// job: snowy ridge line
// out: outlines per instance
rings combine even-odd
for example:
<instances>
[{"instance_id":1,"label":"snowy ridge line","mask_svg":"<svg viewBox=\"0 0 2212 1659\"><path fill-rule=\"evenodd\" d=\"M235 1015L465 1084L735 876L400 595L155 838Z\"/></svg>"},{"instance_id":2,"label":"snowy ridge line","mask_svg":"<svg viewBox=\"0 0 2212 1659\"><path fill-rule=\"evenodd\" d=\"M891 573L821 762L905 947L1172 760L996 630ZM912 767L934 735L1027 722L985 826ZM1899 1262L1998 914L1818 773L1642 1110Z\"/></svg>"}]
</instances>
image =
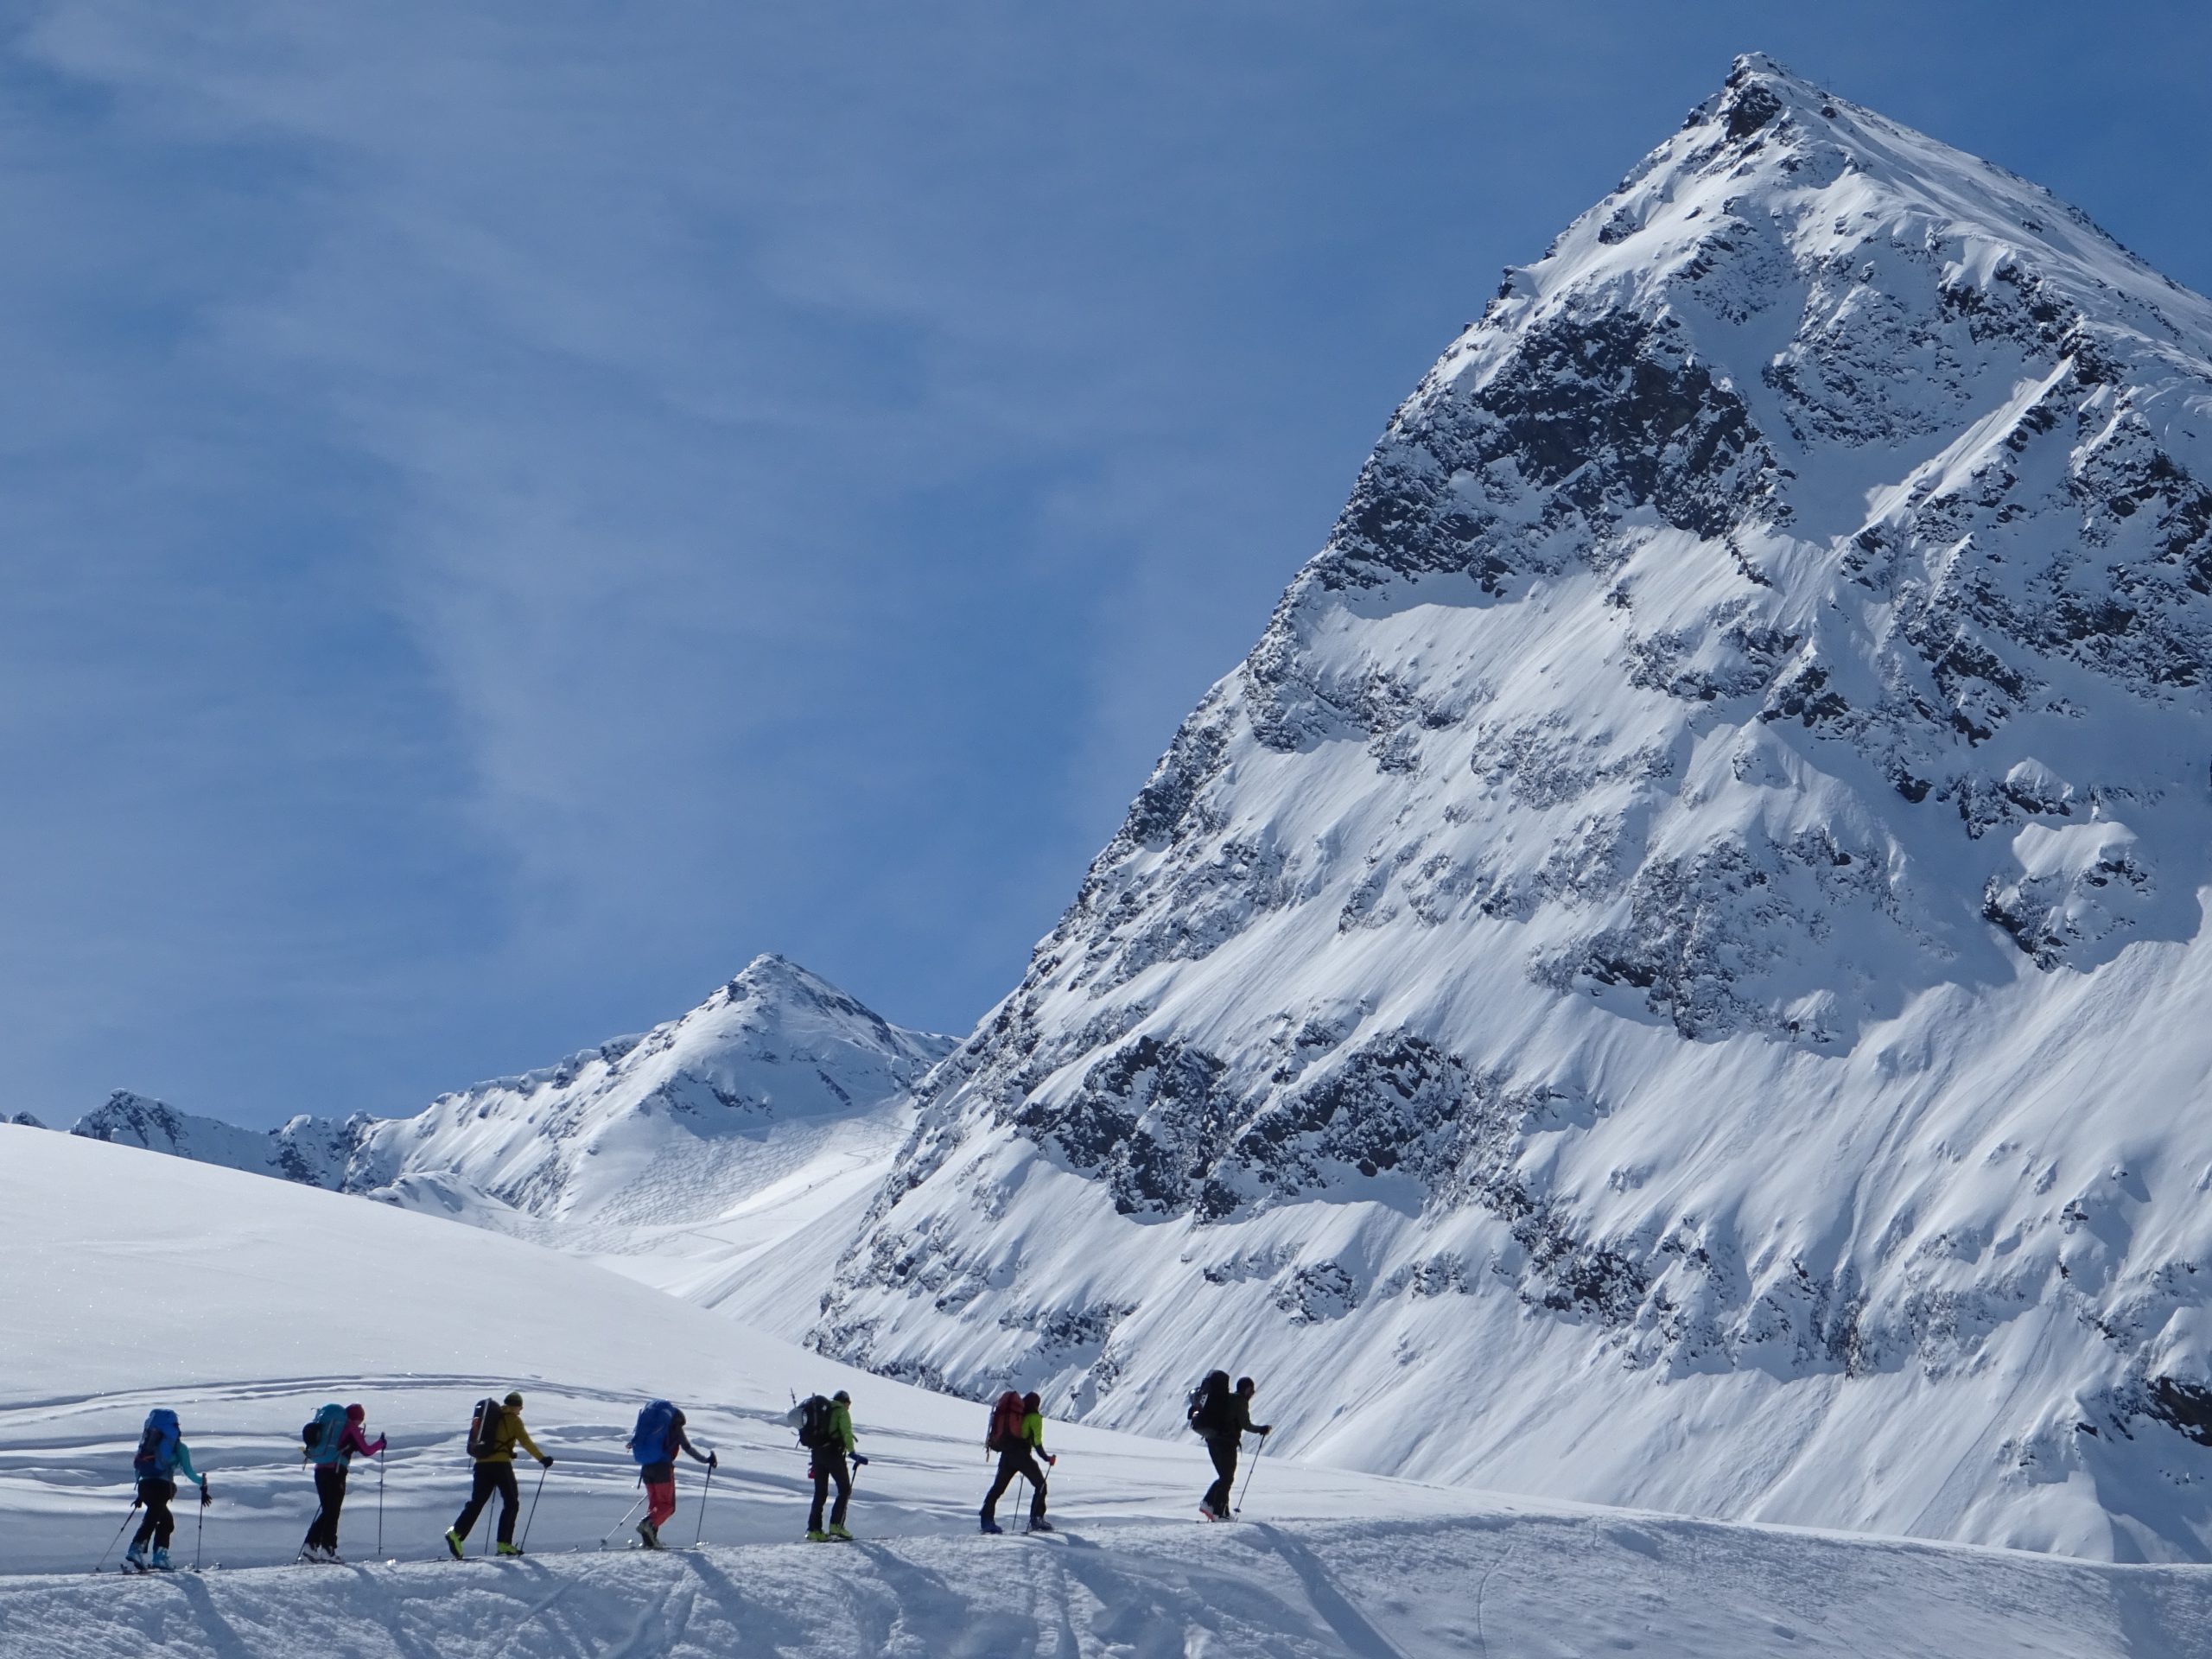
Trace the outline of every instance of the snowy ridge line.
<instances>
[{"instance_id":1,"label":"snowy ridge line","mask_svg":"<svg viewBox=\"0 0 2212 1659\"><path fill-rule=\"evenodd\" d=\"M359 1196L601 1259L645 1282L785 1336L798 1337L817 1313L821 1281L912 1124L912 1091L954 1041L893 1026L818 976L777 956L763 955L693 1010L647 1033L584 1048L561 1062L442 1095L412 1118L300 1116L262 1135L124 1090L77 1122L74 1135ZM768 1255L790 1264L780 1274L759 1270Z\"/></svg>"}]
</instances>

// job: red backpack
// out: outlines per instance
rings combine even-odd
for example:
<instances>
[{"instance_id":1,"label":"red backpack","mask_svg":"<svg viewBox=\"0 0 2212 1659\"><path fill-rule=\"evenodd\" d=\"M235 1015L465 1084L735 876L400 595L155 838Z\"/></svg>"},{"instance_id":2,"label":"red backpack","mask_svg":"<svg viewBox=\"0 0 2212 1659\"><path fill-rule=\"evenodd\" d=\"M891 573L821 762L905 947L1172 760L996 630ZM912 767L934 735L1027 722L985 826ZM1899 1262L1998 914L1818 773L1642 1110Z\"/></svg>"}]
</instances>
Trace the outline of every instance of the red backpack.
<instances>
[{"instance_id":1,"label":"red backpack","mask_svg":"<svg viewBox=\"0 0 2212 1659\"><path fill-rule=\"evenodd\" d=\"M1020 1444L1025 1414L1022 1395L1010 1389L1001 1394L993 1408L986 1444L987 1452L996 1452Z\"/></svg>"}]
</instances>

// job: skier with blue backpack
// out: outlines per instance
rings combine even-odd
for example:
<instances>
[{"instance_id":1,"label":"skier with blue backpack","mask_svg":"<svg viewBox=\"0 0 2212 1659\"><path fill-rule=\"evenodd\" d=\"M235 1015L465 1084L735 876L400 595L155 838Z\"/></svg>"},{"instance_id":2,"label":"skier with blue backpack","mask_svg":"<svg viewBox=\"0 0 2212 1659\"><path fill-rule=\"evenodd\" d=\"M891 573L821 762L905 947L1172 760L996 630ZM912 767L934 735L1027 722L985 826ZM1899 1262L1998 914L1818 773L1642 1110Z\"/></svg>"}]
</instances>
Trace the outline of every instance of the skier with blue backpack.
<instances>
[{"instance_id":1,"label":"skier with blue backpack","mask_svg":"<svg viewBox=\"0 0 2212 1659\"><path fill-rule=\"evenodd\" d=\"M319 1510L308 1529L301 1553L302 1560L343 1565L338 1552L339 1516L344 1500L352 1456L376 1457L385 1451L387 1440L381 1435L372 1445L366 1440L363 1428L365 1408L358 1403L341 1407L334 1402L325 1405L302 1430L303 1459L313 1466Z\"/></svg>"},{"instance_id":2,"label":"skier with blue backpack","mask_svg":"<svg viewBox=\"0 0 2212 1659\"><path fill-rule=\"evenodd\" d=\"M126 1571L167 1571L171 1567L168 1548L175 1526L170 1505L177 1492L177 1473L199 1485L201 1505L212 1501L207 1480L194 1466L188 1448L181 1440L178 1415L169 1408L155 1408L147 1416L134 1464L137 1500L147 1512L125 1553Z\"/></svg>"},{"instance_id":3,"label":"skier with blue backpack","mask_svg":"<svg viewBox=\"0 0 2212 1659\"><path fill-rule=\"evenodd\" d=\"M700 1454L685 1436L686 1414L666 1400L653 1400L640 1410L628 1446L641 1470L641 1479L648 1497L648 1516L636 1528L644 1548L660 1549L659 1529L673 1516L676 1508L674 1461L679 1452L706 1465L710 1472L719 1465L717 1453Z\"/></svg>"}]
</instances>

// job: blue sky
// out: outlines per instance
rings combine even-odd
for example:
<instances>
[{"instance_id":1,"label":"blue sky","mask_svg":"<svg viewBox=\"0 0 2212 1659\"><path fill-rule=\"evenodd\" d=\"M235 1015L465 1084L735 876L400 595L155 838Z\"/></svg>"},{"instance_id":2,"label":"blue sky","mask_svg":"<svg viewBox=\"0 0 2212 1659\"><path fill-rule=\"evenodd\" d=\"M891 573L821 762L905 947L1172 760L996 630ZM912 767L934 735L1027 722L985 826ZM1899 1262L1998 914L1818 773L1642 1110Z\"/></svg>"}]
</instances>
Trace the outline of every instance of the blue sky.
<instances>
[{"instance_id":1,"label":"blue sky","mask_svg":"<svg viewBox=\"0 0 2212 1659\"><path fill-rule=\"evenodd\" d=\"M0 12L0 981L10 1111L67 1122L120 1086L254 1124L305 1109L392 1111L680 1012L764 949L801 960L902 1022L963 1031L1014 982L1185 710L1240 657L1327 525L1388 413L1497 280L1607 188L1750 48L2052 187L2179 281L2212 289L2211 25L2202 5L1346 4L663 4L60 0Z\"/></svg>"}]
</instances>

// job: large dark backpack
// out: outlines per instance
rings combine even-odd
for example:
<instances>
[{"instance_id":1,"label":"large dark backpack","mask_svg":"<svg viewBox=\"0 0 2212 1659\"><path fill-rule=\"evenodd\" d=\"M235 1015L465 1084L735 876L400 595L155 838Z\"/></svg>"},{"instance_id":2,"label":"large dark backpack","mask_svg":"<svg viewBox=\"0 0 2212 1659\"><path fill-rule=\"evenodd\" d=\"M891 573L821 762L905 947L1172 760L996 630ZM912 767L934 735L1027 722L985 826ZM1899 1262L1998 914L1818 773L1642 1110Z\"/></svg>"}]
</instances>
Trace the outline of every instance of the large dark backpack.
<instances>
[{"instance_id":1,"label":"large dark backpack","mask_svg":"<svg viewBox=\"0 0 2212 1659\"><path fill-rule=\"evenodd\" d=\"M1025 1412L1022 1395L1010 1389L1001 1395L994 1406L987 1434L986 1449L991 1452L998 1452L1021 1443Z\"/></svg>"},{"instance_id":2,"label":"large dark backpack","mask_svg":"<svg viewBox=\"0 0 2212 1659\"><path fill-rule=\"evenodd\" d=\"M302 1440L308 1459L319 1466L334 1464L341 1460L341 1445L347 1420L345 1407L334 1403L326 1404L302 1428Z\"/></svg>"},{"instance_id":3,"label":"large dark backpack","mask_svg":"<svg viewBox=\"0 0 2212 1659\"><path fill-rule=\"evenodd\" d=\"M831 1444L834 1406L830 1400L817 1392L799 1403L797 1427L800 1445L810 1450L820 1449Z\"/></svg>"},{"instance_id":4,"label":"large dark backpack","mask_svg":"<svg viewBox=\"0 0 2212 1659\"><path fill-rule=\"evenodd\" d=\"M1212 1370L1189 1395L1185 1420L1192 1430L1206 1439L1213 1439L1226 1427L1230 1395L1229 1376L1225 1371Z\"/></svg>"},{"instance_id":5,"label":"large dark backpack","mask_svg":"<svg viewBox=\"0 0 2212 1659\"><path fill-rule=\"evenodd\" d=\"M180 1433L178 1420L173 1409L156 1408L149 1413L134 1461L134 1473L137 1479L169 1478L175 1467Z\"/></svg>"},{"instance_id":6,"label":"large dark backpack","mask_svg":"<svg viewBox=\"0 0 2212 1659\"><path fill-rule=\"evenodd\" d=\"M487 1397L477 1402L473 1411L467 1439L467 1453L473 1459L481 1459L492 1456L497 1448L497 1438L503 1421L505 1408L500 1401Z\"/></svg>"},{"instance_id":7,"label":"large dark backpack","mask_svg":"<svg viewBox=\"0 0 2212 1659\"><path fill-rule=\"evenodd\" d=\"M639 1411L629 1444L635 1462L643 1466L672 1460L676 1446L674 1428L677 1409L668 1400L652 1401Z\"/></svg>"}]
</instances>

